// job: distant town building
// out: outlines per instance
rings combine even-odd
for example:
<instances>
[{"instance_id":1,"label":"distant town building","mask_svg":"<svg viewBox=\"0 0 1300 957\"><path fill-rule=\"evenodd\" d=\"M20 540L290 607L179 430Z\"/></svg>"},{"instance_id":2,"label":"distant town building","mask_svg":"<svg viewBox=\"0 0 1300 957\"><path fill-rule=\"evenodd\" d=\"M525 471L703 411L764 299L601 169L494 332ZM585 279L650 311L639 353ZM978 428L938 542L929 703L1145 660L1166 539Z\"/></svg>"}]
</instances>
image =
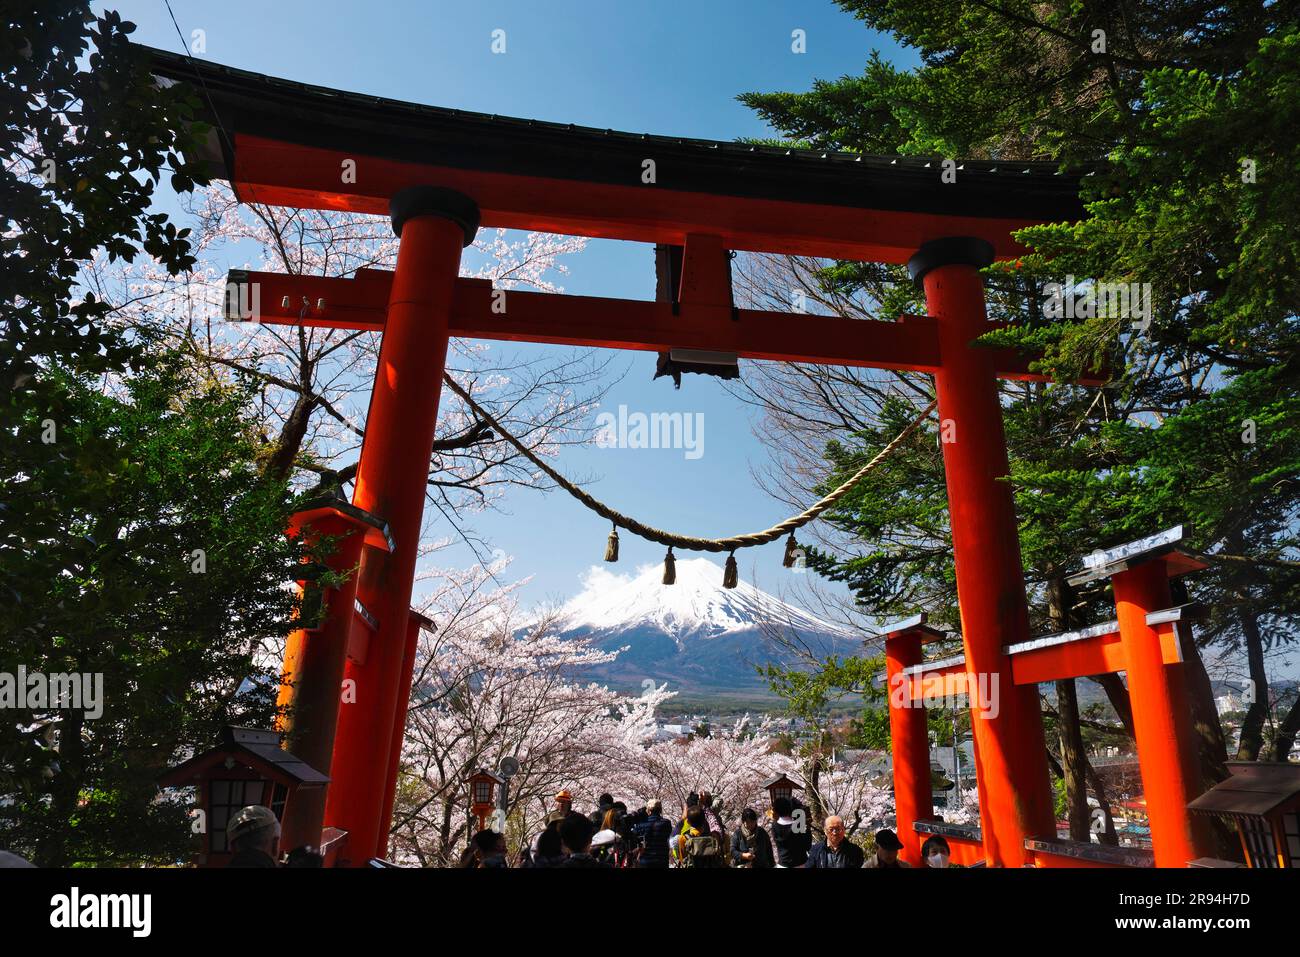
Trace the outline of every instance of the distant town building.
<instances>
[{"instance_id":1,"label":"distant town building","mask_svg":"<svg viewBox=\"0 0 1300 957\"><path fill-rule=\"evenodd\" d=\"M1215 704L1217 713L1221 716L1227 713L1243 711L1245 707L1241 699L1237 694L1229 692L1229 693L1215 697Z\"/></svg>"}]
</instances>

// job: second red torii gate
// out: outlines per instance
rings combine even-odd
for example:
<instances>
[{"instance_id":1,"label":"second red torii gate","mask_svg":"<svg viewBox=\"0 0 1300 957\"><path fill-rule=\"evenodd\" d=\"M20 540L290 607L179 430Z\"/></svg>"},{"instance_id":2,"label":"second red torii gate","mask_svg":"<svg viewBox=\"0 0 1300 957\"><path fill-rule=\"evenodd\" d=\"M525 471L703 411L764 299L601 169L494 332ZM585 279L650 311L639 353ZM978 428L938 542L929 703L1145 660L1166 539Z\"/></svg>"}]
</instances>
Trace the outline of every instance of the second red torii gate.
<instances>
[{"instance_id":1,"label":"second red torii gate","mask_svg":"<svg viewBox=\"0 0 1300 957\"><path fill-rule=\"evenodd\" d=\"M1187 804L1201 792L1179 628L1203 611L1194 604L1171 607L1170 579L1208 567L1199 557L1182 549L1185 527L1178 526L1156 535L1089 556L1084 570L1068 578L1071 585L1110 578L1117 619L1069 632L1030 639L1004 647L1014 685L1035 689L1038 683L1118 672L1127 674L1135 741L1147 807L1156 866L1181 867L1208 852L1203 826L1190 815ZM884 631L897 817L906 859L920 865L919 843L914 825L933 819L925 702L966 696L974 703L986 692L964 655L923 662L922 645L945 637L920 615ZM1051 849L1067 846L1053 835L1029 842L1041 846L1043 860L1061 860ZM978 775L983 767L977 738L975 754Z\"/></svg>"},{"instance_id":2,"label":"second red torii gate","mask_svg":"<svg viewBox=\"0 0 1300 957\"><path fill-rule=\"evenodd\" d=\"M972 346L989 327L979 268L1022 251L1010 236L1019 227L1081 216L1076 182L1034 164L966 163L953 185L922 160L827 154L617 133L448 111L319 89L149 50L154 73L163 81L201 79L212 132L205 156L242 200L300 207L390 214L401 241L394 273L363 271L353 280L244 275L260 306L256 319L384 330L353 504L390 528L393 549L364 548L356 594L377 622L364 649L348 657L346 675L355 682L356 703L339 710L324 821L347 830L354 861L385 852L410 665L410 599L447 341L450 334L653 350L688 347L754 358L910 369L935 376L966 659L973 671L999 675L1003 692L997 715L976 721L986 853L991 864L1016 866L1024 860L1024 840L1054 830L1041 716L1033 689L1013 684L1003 647L1028 639L1028 619L997 379L1032 377L1017 357ZM679 301L674 305L509 292L505 315L493 311L490 287L457 277L461 251L481 224L685 246ZM891 324L731 309L726 252L737 249L906 264L924 290L928 314ZM345 628L333 628L330 649L300 659L339 662L348 652Z\"/></svg>"}]
</instances>

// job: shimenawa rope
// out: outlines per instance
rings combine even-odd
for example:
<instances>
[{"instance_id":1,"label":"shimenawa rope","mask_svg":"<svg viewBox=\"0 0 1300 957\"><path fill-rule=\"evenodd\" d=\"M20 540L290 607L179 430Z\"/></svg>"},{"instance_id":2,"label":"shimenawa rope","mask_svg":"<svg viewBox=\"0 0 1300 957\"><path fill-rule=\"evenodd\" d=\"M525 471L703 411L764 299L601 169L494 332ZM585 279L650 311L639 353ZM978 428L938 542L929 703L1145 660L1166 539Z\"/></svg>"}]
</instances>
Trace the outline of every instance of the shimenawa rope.
<instances>
[{"instance_id":1,"label":"shimenawa rope","mask_svg":"<svg viewBox=\"0 0 1300 957\"><path fill-rule=\"evenodd\" d=\"M618 556L618 529L623 528L644 539L668 546L665 562L664 584L672 584L675 580L674 547L690 550L730 553L724 574L724 587L734 587L736 581L735 550L767 543L789 533L783 565L790 567L794 564L797 545L792 532L817 518L845 495L916 430L936 406L937 400L931 402L892 440L847 480L804 511L761 531L715 539L681 535L649 526L605 504L571 482L529 449L506 429L448 374L444 373L444 382L503 438L558 485L593 511L611 521L614 527L610 534L605 557L605 561L616 561Z\"/></svg>"}]
</instances>

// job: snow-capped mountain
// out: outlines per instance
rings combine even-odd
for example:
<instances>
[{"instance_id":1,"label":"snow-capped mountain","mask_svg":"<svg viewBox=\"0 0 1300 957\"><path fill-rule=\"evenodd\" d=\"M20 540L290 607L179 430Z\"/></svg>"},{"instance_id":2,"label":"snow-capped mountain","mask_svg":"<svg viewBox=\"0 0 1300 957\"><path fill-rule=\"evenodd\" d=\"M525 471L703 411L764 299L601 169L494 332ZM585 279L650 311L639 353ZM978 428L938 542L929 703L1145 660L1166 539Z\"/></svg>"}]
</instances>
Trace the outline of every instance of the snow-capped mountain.
<instances>
[{"instance_id":1,"label":"snow-capped mountain","mask_svg":"<svg viewBox=\"0 0 1300 957\"><path fill-rule=\"evenodd\" d=\"M853 654L861 650L858 638L742 580L733 590L722 588L723 567L706 558L677 559L675 585L662 585L662 565L647 566L631 577L617 576L597 567L588 575L583 592L563 606L556 625L566 637L592 636L596 645L608 651L628 646L613 663L591 670L593 678L619 688L638 689L645 678L668 682L673 690L702 691L766 692L767 688L754 666L782 660L768 637L773 627L793 631L822 654Z\"/></svg>"}]
</instances>

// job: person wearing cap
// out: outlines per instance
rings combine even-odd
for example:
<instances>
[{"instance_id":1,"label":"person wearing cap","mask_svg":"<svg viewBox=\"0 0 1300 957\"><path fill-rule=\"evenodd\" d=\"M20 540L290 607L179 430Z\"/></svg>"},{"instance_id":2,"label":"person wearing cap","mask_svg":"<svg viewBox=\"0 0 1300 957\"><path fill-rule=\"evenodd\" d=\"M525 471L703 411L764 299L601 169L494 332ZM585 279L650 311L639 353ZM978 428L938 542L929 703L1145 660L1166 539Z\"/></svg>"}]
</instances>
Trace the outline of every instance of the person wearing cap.
<instances>
[{"instance_id":1,"label":"person wearing cap","mask_svg":"<svg viewBox=\"0 0 1300 957\"><path fill-rule=\"evenodd\" d=\"M842 819L836 815L826 817L824 826L825 840L813 846L809 852L805 868L853 869L864 867L864 856L862 850L846 839L846 829Z\"/></svg>"},{"instance_id":2,"label":"person wearing cap","mask_svg":"<svg viewBox=\"0 0 1300 957\"><path fill-rule=\"evenodd\" d=\"M570 813L572 806L573 798L571 793L567 789L563 789L556 795L555 800L557 805L558 813L563 817Z\"/></svg>"},{"instance_id":3,"label":"person wearing cap","mask_svg":"<svg viewBox=\"0 0 1300 957\"><path fill-rule=\"evenodd\" d=\"M229 844L234 853L227 866L242 868L277 868L276 858L281 832L280 823L270 808L259 805L246 806L235 814L227 826L226 831Z\"/></svg>"},{"instance_id":4,"label":"person wearing cap","mask_svg":"<svg viewBox=\"0 0 1300 957\"><path fill-rule=\"evenodd\" d=\"M898 858L898 852L903 846L896 834L890 828L876 832L875 839L876 852L871 855L863 866L867 868L911 868L910 864Z\"/></svg>"}]
</instances>

